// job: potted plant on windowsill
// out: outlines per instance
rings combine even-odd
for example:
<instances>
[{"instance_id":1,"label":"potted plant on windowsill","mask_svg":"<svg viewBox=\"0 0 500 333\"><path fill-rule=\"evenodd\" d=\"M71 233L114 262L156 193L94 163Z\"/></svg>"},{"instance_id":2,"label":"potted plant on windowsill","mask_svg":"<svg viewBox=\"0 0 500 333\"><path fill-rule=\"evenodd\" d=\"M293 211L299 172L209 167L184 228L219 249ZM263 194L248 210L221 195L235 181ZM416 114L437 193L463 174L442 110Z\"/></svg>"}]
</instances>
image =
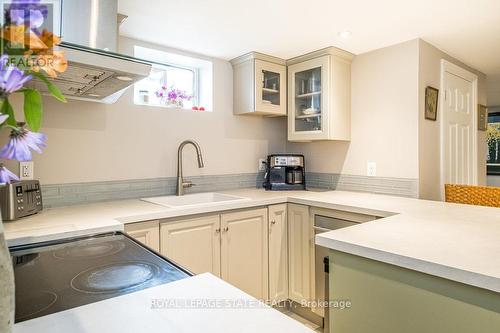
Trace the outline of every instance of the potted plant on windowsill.
<instances>
[{"instance_id":1,"label":"potted plant on windowsill","mask_svg":"<svg viewBox=\"0 0 500 333\"><path fill-rule=\"evenodd\" d=\"M4 24L1 28L0 43L1 48L0 67L0 130L10 130L9 142L0 150L0 159L5 159L19 161L32 161L32 150L40 154L46 146L47 136L39 132L41 127L43 115L43 107L41 93L36 89L30 88L26 85L35 78L46 84L49 92L58 100L65 102L65 98L57 87L49 81L48 77L55 77L66 70L67 63L63 53L56 50L56 46L60 43L60 39L47 29L42 29L44 22L49 16L49 7L38 0L13 0L8 3L4 3ZM11 332L14 321L14 283L12 263L8 249L4 238L3 225L0 219L0 332L7 333ZM24 105L23 109L24 121L18 121L10 99L13 94L24 95ZM17 176L0 163L0 186L20 180Z\"/></svg>"},{"instance_id":2,"label":"potted plant on windowsill","mask_svg":"<svg viewBox=\"0 0 500 333\"><path fill-rule=\"evenodd\" d=\"M194 97L184 91L176 88L173 86L169 88L164 85L155 93L156 97L160 99L160 103L165 105L168 107L176 108L180 108L180 109L184 108L184 103L191 100Z\"/></svg>"}]
</instances>

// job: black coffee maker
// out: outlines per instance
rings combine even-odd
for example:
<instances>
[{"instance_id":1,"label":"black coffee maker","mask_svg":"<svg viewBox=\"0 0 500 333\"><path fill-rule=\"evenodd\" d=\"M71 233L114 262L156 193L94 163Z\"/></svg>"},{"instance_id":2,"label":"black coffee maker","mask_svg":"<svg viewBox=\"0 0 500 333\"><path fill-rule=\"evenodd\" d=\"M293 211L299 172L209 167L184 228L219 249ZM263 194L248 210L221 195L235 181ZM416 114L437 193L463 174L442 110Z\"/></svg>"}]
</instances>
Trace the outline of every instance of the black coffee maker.
<instances>
[{"instance_id":1,"label":"black coffee maker","mask_svg":"<svg viewBox=\"0 0 500 333\"><path fill-rule=\"evenodd\" d=\"M271 191L300 190L306 190L305 163L305 159L303 155L289 154L268 155L267 165L264 184L263 185L266 190Z\"/></svg>"}]
</instances>

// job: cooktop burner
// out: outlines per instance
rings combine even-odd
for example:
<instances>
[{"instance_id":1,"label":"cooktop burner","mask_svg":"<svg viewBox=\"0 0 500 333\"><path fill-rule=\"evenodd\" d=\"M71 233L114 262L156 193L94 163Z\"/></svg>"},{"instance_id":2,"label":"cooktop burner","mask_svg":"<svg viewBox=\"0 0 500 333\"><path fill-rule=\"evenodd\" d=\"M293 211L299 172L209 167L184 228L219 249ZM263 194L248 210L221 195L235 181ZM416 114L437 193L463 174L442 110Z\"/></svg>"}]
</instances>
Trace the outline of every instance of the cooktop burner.
<instances>
[{"instance_id":1,"label":"cooktop burner","mask_svg":"<svg viewBox=\"0 0 500 333\"><path fill-rule=\"evenodd\" d=\"M92 258L96 258L104 256L111 256L119 252L125 248L125 244L122 242L117 241L113 242L106 242L99 244L86 244L84 243L74 247L66 247L60 250L54 252L54 256L61 259L71 259Z\"/></svg>"},{"instance_id":2,"label":"cooktop burner","mask_svg":"<svg viewBox=\"0 0 500 333\"><path fill-rule=\"evenodd\" d=\"M31 317L35 316L40 313L44 312L56 303L58 297L55 293L47 291L40 290L31 291L25 292L22 291L16 294L16 302L22 303L26 305L21 308L16 310L16 317L20 320L24 320Z\"/></svg>"},{"instance_id":3,"label":"cooktop burner","mask_svg":"<svg viewBox=\"0 0 500 333\"><path fill-rule=\"evenodd\" d=\"M121 233L111 233L96 236L38 244L30 246L11 248L14 267L16 287L16 323L72 308L152 287L188 277L190 273L175 265L166 259L142 246L128 236Z\"/></svg>"},{"instance_id":4,"label":"cooktop burner","mask_svg":"<svg viewBox=\"0 0 500 333\"><path fill-rule=\"evenodd\" d=\"M122 263L114 263L99 267L89 269L77 275L71 282L72 288L78 291L89 293L112 293L140 287L140 286L161 274L161 270L158 266L145 262L126 262Z\"/></svg>"}]
</instances>

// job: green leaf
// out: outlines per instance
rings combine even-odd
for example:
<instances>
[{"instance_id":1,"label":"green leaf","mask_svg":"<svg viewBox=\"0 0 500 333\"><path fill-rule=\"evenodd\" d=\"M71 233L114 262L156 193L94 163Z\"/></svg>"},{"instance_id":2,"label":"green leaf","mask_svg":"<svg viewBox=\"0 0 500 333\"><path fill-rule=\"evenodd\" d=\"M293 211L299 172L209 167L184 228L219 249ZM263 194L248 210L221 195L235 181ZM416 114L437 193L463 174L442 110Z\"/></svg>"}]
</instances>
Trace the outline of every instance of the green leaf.
<instances>
[{"instance_id":1,"label":"green leaf","mask_svg":"<svg viewBox=\"0 0 500 333\"><path fill-rule=\"evenodd\" d=\"M16 127L17 127L17 122L15 118L14 111L8 99L5 99L2 104L0 111L2 114L6 114L10 116L9 117L6 122L6 124Z\"/></svg>"},{"instance_id":2,"label":"green leaf","mask_svg":"<svg viewBox=\"0 0 500 333\"><path fill-rule=\"evenodd\" d=\"M64 96L58 87L49 80L43 74L36 72L31 72L31 74L44 82L47 86L52 96L58 100L62 102L66 102L66 100Z\"/></svg>"},{"instance_id":3,"label":"green leaf","mask_svg":"<svg viewBox=\"0 0 500 333\"><path fill-rule=\"evenodd\" d=\"M41 126L41 124L43 113L42 98L40 93L36 90L32 89L28 89L28 90L24 92L24 113L26 122L30 128L34 132L38 132Z\"/></svg>"}]
</instances>

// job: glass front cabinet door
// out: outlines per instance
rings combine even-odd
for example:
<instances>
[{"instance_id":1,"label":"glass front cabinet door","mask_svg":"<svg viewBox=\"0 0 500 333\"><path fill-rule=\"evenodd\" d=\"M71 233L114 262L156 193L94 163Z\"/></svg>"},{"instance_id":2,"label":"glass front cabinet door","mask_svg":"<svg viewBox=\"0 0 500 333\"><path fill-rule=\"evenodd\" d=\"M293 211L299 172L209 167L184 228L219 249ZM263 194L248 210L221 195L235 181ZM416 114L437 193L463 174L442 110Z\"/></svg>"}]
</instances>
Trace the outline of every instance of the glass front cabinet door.
<instances>
[{"instance_id":1,"label":"glass front cabinet door","mask_svg":"<svg viewBox=\"0 0 500 333\"><path fill-rule=\"evenodd\" d=\"M350 140L350 56L346 59L330 54L315 54L310 58L306 56L300 58L300 60L292 59L288 69L288 101L289 105L288 122L288 135L289 141L340 140L346 141ZM338 49L333 49L329 52L338 52Z\"/></svg>"},{"instance_id":2,"label":"glass front cabinet door","mask_svg":"<svg viewBox=\"0 0 500 333\"><path fill-rule=\"evenodd\" d=\"M260 60L255 60L255 74L257 78L255 90L256 91L255 102L257 111L273 115L286 115L286 67L281 65L276 64Z\"/></svg>"},{"instance_id":3,"label":"glass front cabinet door","mask_svg":"<svg viewBox=\"0 0 500 333\"><path fill-rule=\"evenodd\" d=\"M328 96L324 93L328 91L329 83L329 65L328 56L306 61L289 67L290 97L290 125L291 135L296 138L304 137L304 139L312 137L318 139L327 137L328 131L328 114L324 111L328 109Z\"/></svg>"},{"instance_id":4,"label":"glass front cabinet door","mask_svg":"<svg viewBox=\"0 0 500 333\"><path fill-rule=\"evenodd\" d=\"M281 59L254 52L235 59L231 61L233 66L234 88L234 114L251 114L269 116L286 116L287 112L286 98L287 92L286 62Z\"/></svg>"}]
</instances>

